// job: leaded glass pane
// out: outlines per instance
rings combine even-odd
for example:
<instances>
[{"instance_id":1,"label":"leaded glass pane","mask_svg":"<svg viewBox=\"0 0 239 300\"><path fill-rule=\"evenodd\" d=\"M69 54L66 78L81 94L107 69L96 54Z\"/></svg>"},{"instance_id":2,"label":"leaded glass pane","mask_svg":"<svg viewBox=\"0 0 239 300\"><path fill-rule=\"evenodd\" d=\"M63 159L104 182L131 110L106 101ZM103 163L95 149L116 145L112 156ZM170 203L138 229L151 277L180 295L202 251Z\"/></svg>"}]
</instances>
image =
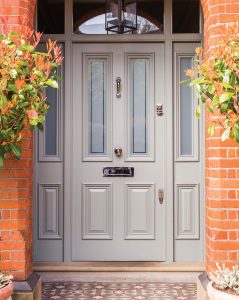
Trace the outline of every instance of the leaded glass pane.
<instances>
[{"instance_id":1,"label":"leaded glass pane","mask_svg":"<svg viewBox=\"0 0 239 300\"><path fill-rule=\"evenodd\" d=\"M57 154L57 123L58 115L57 117L58 107L58 102L59 100L57 96L58 90L50 87L46 89L46 94L47 100L50 104L50 108L46 116L45 131L45 144L44 142L45 150L45 155L48 156L56 156Z\"/></svg>"},{"instance_id":2,"label":"leaded glass pane","mask_svg":"<svg viewBox=\"0 0 239 300\"><path fill-rule=\"evenodd\" d=\"M89 138L88 139L88 155L105 155L106 153L106 104L107 91L106 87L107 65L107 60L103 58L89 58L88 61L88 118L89 122L88 127Z\"/></svg>"},{"instance_id":3,"label":"leaded glass pane","mask_svg":"<svg viewBox=\"0 0 239 300\"><path fill-rule=\"evenodd\" d=\"M189 156L193 155L193 99L193 88L189 87L185 84L181 84L180 87L180 154L183 156ZM192 68L193 58L191 57L180 57L180 82L187 79L185 72L185 70Z\"/></svg>"},{"instance_id":4,"label":"leaded glass pane","mask_svg":"<svg viewBox=\"0 0 239 300\"><path fill-rule=\"evenodd\" d=\"M131 155L148 155L148 132L149 96L149 59L141 58L130 58L130 72L129 77L130 99L130 151Z\"/></svg>"}]
</instances>

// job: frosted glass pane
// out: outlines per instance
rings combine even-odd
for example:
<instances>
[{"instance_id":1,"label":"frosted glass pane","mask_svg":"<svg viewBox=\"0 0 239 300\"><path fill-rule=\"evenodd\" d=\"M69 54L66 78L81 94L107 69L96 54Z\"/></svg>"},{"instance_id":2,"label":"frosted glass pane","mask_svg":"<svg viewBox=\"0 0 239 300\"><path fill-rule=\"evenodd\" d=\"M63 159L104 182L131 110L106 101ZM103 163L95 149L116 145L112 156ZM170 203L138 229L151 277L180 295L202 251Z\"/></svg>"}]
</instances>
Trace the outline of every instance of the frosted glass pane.
<instances>
[{"instance_id":1,"label":"frosted glass pane","mask_svg":"<svg viewBox=\"0 0 239 300\"><path fill-rule=\"evenodd\" d=\"M191 87L189 87L185 84L181 84L180 87L180 154L183 156L193 155L193 100L193 91ZM193 58L191 57L180 57L180 81L187 79L185 74L185 70L192 68Z\"/></svg>"},{"instance_id":2,"label":"frosted glass pane","mask_svg":"<svg viewBox=\"0 0 239 300\"><path fill-rule=\"evenodd\" d=\"M148 96L149 80L149 70L148 72L149 64L149 59L131 59L130 62L130 115L131 131L130 136L131 154L142 154L146 155L148 152L148 102L149 94Z\"/></svg>"},{"instance_id":3,"label":"frosted glass pane","mask_svg":"<svg viewBox=\"0 0 239 300\"><path fill-rule=\"evenodd\" d=\"M88 97L89 127L89 149L88 153L92 155L93 154L106 154L106 105L105 101L106 97L106 79L107 59L97 59L88 59Z\"/></svg>"},{"instance_id":4,"label":"frosted glass pane","mask_svg":"<svg viewBox=\"0 0 239 300\"><path fill-rule=\"evenodd\" d=\"M46 89L47 102L49 102L51 106L46 116L45 131L45 155L53 156L57 155L57 115L58 107L57 109L58 103L57 96L58 90L50 87Z\"/></svg>"}]
</instances>

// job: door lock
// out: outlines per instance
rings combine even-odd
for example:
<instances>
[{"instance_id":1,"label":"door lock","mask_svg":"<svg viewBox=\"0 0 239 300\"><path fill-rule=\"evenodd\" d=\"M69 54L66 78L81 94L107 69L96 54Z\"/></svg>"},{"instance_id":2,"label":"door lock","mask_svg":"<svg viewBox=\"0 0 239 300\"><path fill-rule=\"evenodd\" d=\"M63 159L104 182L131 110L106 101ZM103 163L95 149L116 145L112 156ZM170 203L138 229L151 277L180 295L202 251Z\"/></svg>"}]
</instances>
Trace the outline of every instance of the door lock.
<instances>
[{"instance_id":1,"label":"door lock","mask_svg":"<svg viewBox=\"0 0 239 300\"><path fill-rule=\"evenodd\" d=\"M164 199L164 190L163 189L159 189L158 192L158 196L159 202L162 206Z\"/></svg>"},{"instance_id":2,"label":"door lock","mask_svg":"<svg viewBox=\"0 0 239 300\"><path fill-rule=\"evenodd\" d=\"M163 108L163 104L157 104L156 107L156 114L159 116L163 116L164 113Z\"/></svg>"}]
</instances>

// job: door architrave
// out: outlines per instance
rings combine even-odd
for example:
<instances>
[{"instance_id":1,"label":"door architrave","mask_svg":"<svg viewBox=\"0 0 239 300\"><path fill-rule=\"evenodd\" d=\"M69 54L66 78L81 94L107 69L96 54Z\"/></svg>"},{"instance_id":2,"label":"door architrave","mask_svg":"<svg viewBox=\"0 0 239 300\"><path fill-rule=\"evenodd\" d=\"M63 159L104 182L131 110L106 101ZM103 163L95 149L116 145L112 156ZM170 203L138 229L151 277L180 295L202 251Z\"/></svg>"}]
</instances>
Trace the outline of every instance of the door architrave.
<instances>
[{"instance_id":1,"label":"door architrave","mask_svg":"<svg viewBox=\"0 0 239 300\"><path fill-rule=\"evenodd\" d=\"M64 108L65 114L64 121L64 262L71 262L71 251L70 247L71 243L71 190L72 192L71 183L72 169L73 163L71 155L72 149L72 140L73 142L71 123L66 121L72 119L72 47L73 43L115 43L119 44L124 43L164 43L165 47L165 100L172 99L171 101L165 101L165 106L164 111L167 112L166 127L166 184L165 197L167 217L166 220L166 254L167 252L166 262L174 262L174 225L172 221L174 218L174 151L173 134L174 134L173 113L173 44L179 42L193 42L202 43L203 39L203 28L202 11L200 21L200 33L196 34L172 34L172 1L165 0L164 11L165 9L164 26L165 29L163 34L137 35L78 35L72 33L73 7L73 0L65 0L65 34L44 34L42 38L43 43L49 39L54 39L64 44L65 60L65 69L64 92L65 104ZM160 98L155 101L160 103ZM204 160L202 156L202 165Z\"/></svg>"}]
</instances>

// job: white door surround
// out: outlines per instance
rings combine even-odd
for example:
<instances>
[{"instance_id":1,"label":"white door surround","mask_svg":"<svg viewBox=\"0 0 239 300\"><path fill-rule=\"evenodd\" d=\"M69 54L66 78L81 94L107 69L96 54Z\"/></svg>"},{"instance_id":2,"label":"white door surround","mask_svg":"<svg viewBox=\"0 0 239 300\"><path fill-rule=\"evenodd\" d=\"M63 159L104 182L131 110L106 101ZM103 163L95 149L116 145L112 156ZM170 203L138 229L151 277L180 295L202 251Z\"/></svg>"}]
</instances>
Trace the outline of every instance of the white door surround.
<instances>
[{"instance_id":1,"label":"white door surround","mask_svg":"<svg viewBox=\"0 0 239 300\"><path fill-rule=\"evenodd\" d=\"M41 155L45 141L44 137L36 138L35 208L34 213L35 220L34 233L34 258L35 262L71 263L75 261L72 256L72 216L74 212L73 197L73 170L75 166L74 153L74 129L71 121L74 115L73 71L74 61L73 49L76 47L83 48L90 44L95 46L93 52L97 53L99 48L107 44L114 46L119 49L125 45L135 47L142 44L146 47L156 47L160 44L164 49L164 71L163 75L164 87L164 97L161 102L160 94L155 100L155 104L164 102L165 136L165 146L167 150L164 157L165 169L165 184L164 188L165 196L165 256L163 260L167 262L198 261L203 261L204 257L203 248L204 241L203 202L204 197L203 184L203 128L197 125L194 112L192 113L193 134L192 138L194 147L198 141L197 151L193 151L190 155L184 155L180 146L183 138L179 131L180 126L188 126L181 123L185 116L180 114L179 108L186 104L181 101L182 89L179 83L183 73L181 69L194 57L194 49L202 40L202 34L171 34L170 5L166 0L165 5L165 27L164 34L146 35L111 35L107 36L93 35L72 35L71 22L72 16L69 8L66 9L66 22L67 26L64 35L44 35L43 39L53 38L58 40L63 45L65 58L62 73L63 78L62 87L58 94L61 106L57 112L58 116L58 154L54 157ZM55 228L45 231L47 220L54 220ZM42 204L46 204L47 198L50 202L49 215ZM155 190L155 199L157 199L157 194L159 186ZM158 201L154 203L158 205Z\"/></svg>"}]
</instances>

